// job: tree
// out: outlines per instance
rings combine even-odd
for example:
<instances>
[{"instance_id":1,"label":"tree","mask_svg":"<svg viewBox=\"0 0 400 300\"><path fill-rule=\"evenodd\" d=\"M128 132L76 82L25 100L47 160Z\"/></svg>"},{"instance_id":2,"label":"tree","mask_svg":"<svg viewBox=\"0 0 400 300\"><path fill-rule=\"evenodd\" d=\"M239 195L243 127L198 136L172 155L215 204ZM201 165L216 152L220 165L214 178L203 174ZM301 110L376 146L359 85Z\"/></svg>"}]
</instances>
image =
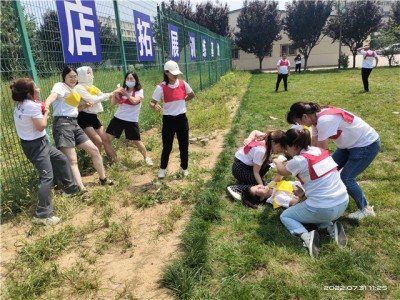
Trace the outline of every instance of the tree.
<instances>
[{"instance_id":1,"label":"tree","mask_svg":"<svg viewBox=\"0 0 400 300\"><path fill-rule=\"evenodd\" d=\"M194 15L191 2L190 1L180 0L178 1L170 0L169 3L162 1L162 7L164 7L164 10L170 10L175 12L187 19L193 21L194 21Z\"/></svg>"},{"instance_id":2,"label":"tree","mask_svg":"<svg viewBox=\"0 0 400 300\"><path fill-rule=\"evenodd\" d=\"M198 24L208 29L213 32L223 36L230 37L231 35L231 30L229 26L229 16L228 18L229 8L226 2L224 5L217 0L215 2L209 0L204 3L196 4L196 10L194 14L193 21Z\"/></svg>"},{"instance_id":3,"label":"tree","mask_svg":"<svg viewBox=\"0 0 400 300\"><path fill-rule=\"evenodd\" d=\"M389 46L400 42L400 25L394 26L388 27L383 30L378 34L371 41L371 46L376 49L381 48L381 55L387 57L390 67L393 64L397 64L396 58L396 54L399 54L399 50Z\"/></svg>"},{"instance_id":4,"label":"tree","mask_svg":"<svg viewBox=\"0 0 400 300\"><path fill-rule=\"evenodd\" d=\"M239 32L234 33L235 37L235 43L239 48L247 53L253 53L259 60L259 70L262 71L262 62L265 56L272 51L273 42L281 39L280 33L282 26L277 10L278 2L267 2L266 0L260 1L256 0L249 3L245 0L242 8L237 20L237 27L239 28Z\"/></svg>"},{"instance_id":5,"label":"tree","mask_svg":"<svg viewBox=\"0 0 400 300\"><path fill-rule=\"evenodd\" d=\"M400 1L397 1L393 3L391 7L391 11L389 19L389 25L392 26L392 25L396 26L400 25Z\"/></svg>"},{"instance_id":6,"label":"tree","mask_svg":"<svg viewBox=\"0 0 400 300\"><path fill-rule=\"evenodd\" d=\"M332 9L332 2L318 1L294 1L293 3L286 6L287 10L287 14L284 20L284 28L287 33L289 38L293 42L292 46L297 49L303 54L305 62L304 67L306 71L308 59L313 48L319 44L324 35L322 33Z\"/></svg>"},{"instance_id":7,"label":"tree","mask_svg":"<svg viewBox=\"0 0 400 300\"><path fill-rule=\"evenodd\" d=\"M340 39L340 31L341 33L341 41L344 45L348 46L353 54L353 68L355 68L355 61L356 49L374 32L378 31L382 25L382 18L383 14L381 9L376 1L371 1L358 1L352 2L341 11L338 16L329 20L329 24L325 32L328 36L332 38L332 43Z\"/></svg>"}]
</instances>

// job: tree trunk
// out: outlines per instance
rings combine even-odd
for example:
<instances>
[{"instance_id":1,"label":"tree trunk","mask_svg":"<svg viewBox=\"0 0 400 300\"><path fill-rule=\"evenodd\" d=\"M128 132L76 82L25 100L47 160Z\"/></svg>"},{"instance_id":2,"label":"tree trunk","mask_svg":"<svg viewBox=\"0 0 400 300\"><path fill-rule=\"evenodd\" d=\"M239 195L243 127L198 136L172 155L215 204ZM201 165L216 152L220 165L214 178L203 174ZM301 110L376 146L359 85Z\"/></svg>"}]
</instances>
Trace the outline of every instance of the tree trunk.
<instances>
[{"instance_id":1,"label":"tree trunk","mask_svg":"<svg viewBox=\"0 0 400 300\"><path fill-rule=\"evenodd\" d=\"M308 56L304 55L304 67L303 71L306 71L307 70Z\"/></svg>"},{"instance_id":2,"label":"tree trunk","mask_svg":"<svg viewBox=\"0 0 400 300\"><path fill-rule=\"evenodd\" d=\"M351 50L353 54L353 70L355 68L356 64L356 60L357 50L352 50L351 48Z\"/></svg>"},{"instance_id":3,"label":"tree trunk","mask_svg":"<svg viewBox=\"0 0 400 300\"><path fill-rule=\"evenodd\" d=\"M261 59L259 56L259 71L261 74L262 70L262 62L264 58L265 57L261 57Z\"/></svg>"}]
</instances>

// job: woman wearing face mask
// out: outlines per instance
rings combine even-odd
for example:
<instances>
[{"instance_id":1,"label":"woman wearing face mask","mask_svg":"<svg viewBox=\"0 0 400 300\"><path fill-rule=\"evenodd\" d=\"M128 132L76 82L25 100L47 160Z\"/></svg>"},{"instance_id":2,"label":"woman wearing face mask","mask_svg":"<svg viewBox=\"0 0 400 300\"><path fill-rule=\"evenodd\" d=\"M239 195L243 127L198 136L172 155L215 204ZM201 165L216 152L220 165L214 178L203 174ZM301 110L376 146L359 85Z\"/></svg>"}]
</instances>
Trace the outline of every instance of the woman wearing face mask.
<instances>
[{"instance_id":1,"label":"woman wearing face mask","mask_svg":"<svg viewBox=\"0 0 400 300\"><path fill-rule=\"evenodd\" d=\"M139 117L143 95L143 90L137 74L133 72L128 72L125 76L123 87L117 89L114 94L111 100L112 105L119 104L118 108L106 131L110 143L114 137L119 138L124 130L125 132L125 137L135 145L143 156L146 163L151 166L153 162L151 158L147 156L147 152L145 147L141 140L139 125ZM112 159L115 160L117 159L116 153L114 152Z\"/></svg>"},{"instance_id":2,"label":"woman wearing face mask","mask_svg":"<svg viewBox=\"0 0 400 300\"><path fill-rule=\"evenodd\" d=\"M62 75L63 82L56 83L53 88L45 103L47 110L52 104L54 117L53 124L53 136L56 147L68 157L77 184L82 191L86 191L82 181L78 166L77 155L75 147L85 150L91 157L94 167L99 175L101 185L113 185L113 181L107 180L101 156L98 149L79 126L77 122L78 112L78 108L81 97L75 90L75 86L78 78L77 72L74 67L65 66Z\"/></svg>"},{"instance_id":3,"label":"woman wearing face mask","mask_svg":"<svg viewBox=\"0 0 400 300\"><path fill-rule=\"evenodd\" d=\"M107 155L111 160L115 157L115 153L103 127L97 116L97 114L103 111L102 101L106 101L113 97L116 92L108 93L104 93L92 84L94 79L92 68L87 66L84 66L77 69L78 77L78 84L75 88L76 92L82 97L78 107L79 113L77 121L80 127L81 127L98 149L101 154L102 144Z\"/></svg>"}]
</instances>

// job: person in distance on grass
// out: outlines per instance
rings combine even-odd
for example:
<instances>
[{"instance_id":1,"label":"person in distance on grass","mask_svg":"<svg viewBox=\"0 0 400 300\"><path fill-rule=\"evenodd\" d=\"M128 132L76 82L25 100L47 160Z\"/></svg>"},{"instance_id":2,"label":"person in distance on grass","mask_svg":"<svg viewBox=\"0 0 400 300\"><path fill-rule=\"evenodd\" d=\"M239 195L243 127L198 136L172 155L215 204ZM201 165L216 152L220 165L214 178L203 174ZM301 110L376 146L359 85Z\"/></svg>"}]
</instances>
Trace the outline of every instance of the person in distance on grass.
<instances>
[{"instance_id":1,"label":"person in distance on grass","mask_svg":"<svg viewBox=\"0 0 400 300\"><path fill-rule=\"evenodd\" d=\"M369 205L364 193L355 178L365 170L376 157L380 149L380 141L378 133L369 125L360 118L349 112L342 109L330 106L321 106L316 103L310 102L296 102L291 106L290 110L287 114L287 121L292 124L299 124L312 127L314 145L326 149L329 138L333 141L337 147L335 151L332 155L333 159L338 165L338 170L341 170L340 176L346 187L349 194L355 201L358 208L356 212L352 213L347 216L349 218L360 220L366 217L375 216L374 207Z\"/></svg>"},{"instance_id":2,"label":"person in distance on grass","mask_svg":"<svg viewBox=\"0 0 400 300\"><path fill-rule=\"evenodd\" d=\"M295 72L296 74L298 70L299 74L301 73L301 61L302 59L300 54L299 54L295 57L294 62L295 60Z\"/></svg>"},{"instance_id":3,"label":"person in distance on grass","mask_svg":"<svg viewBox=\"0 0 400 300\"><path fill-rule=\"evenodd\" d=\"M373 68L373 63L375 59L375 69L378 65L378 63L379 59L377 54L376 51L370 50L370 49L369 45L358 48L357 51L362 55L363 55L362 67L361 72L362 70L362 79L364 88L364 92L369 92L369 84L368 79L371 73Z\"/></svg>"},{"instance_id":4,"label":"person in distance on grass","mask_svg":"<svg viewBox=\"0 0 400 300\"><path fill-rule=\"evenodd\" d=\"M99 89L93 85L94 76L92 68L88 66L84 66L77 69L78 77L78 84L75 88L76 92L82 97L78 108L79 112L77 121L79 126L81 127L90 139L96 146L101 154L102 146L103 144L106 153L112 161L115 157L115 152L97 115L99 113L104 111L101 102L108 100L114 96L115 91L111 93L104 93Z\"/></svg>"},{"instance_id":5,"label":"person in distance on grass","mask_svg":"<svg viewBox=\"0 0 400 300\"><path fill-rule=\"evenodd\" d=\"M134 144L142 155L146 164L152 166L154 161L147 155L147 151L145 146L141 140L139 124L139 116L142 103L144 96L142 87L138 75L134 72L129 72L126 73L122 87L119 88L115 91L114 96L111 100L112 105L119 104L118 108L106 131L107 132L108 140L111 142L114 137L119 138L124 130L126 138ZM112 158L114 162L117 158L117 154L113 151Z\"/></svg>"},{"instance_id":6,"label":"person in distance on grass","mask_svg":"<svg viewBox=\"0 0 400 300\"><path fill-rule=\"evenodd\" d=\"M166 62L164 66L163 81L156 88L153 94L150 104L151 108L159 112L163 111L162 140L163 146L161 158L161 163L158 175L160 179L164 178L168 164L170 154L172 150L173 142L175 134L177 135L180 153L181 167L183 176L189 176L188 166L189 132L188 120L186 116L186 102L195 97L193 90L185 81L178 79L178 75L182 74L177 63L171 60ZM163 107L158 104L163 100Z\"/></svg>"},{"instance_id":7,"label":"person in distance on grass","mask_svg":"<svg viewBox=\"0 0 400 300\"><path fill-rule=\"evenodd\" d=\"M278 174L285 176L291 175L296 176L304 186L306 200L288 208L280 216L281 221L291 234L298 236L304 241L303 245L308 249L310 256L317 257L319 250L319 235L317 230L309 231L305 228L303 224L315 224L318 229L326 229L339 246L346 246L347 242L343 227L339 222L331 222L342 216L347 207L349 200L345 185L340 178L340 175L337 169L337 165L330 155L328 150L311 146L311 138L308 130L289 129L286 133L281 145L292 158L285 166L278 158L273 160L276 166Z\"/></svg>"},{"instance_id":8,"label":"person in distance on grass","mask_svg":"<svg viewBox=\"0 0 400 300\"><path fill-rule=\"evenodd\" d=\"M283 57L278 61L277 66L277 75L278 73L277 79L275 92L278 92L279 86L282 79L283 79L284 83L284 87L285 91L288 91L287 82L288 77L290 74L290 62L291 61L287 60L287 57L285 53L282 53L281 57Z\"/></svg>"},{"instance_id":9,"label":"person in distance on grass","mask_svg":"<svg viewBox=\"0 0 400 300\"><path fill-rule=\"evenodd\" d=\"M68 159L61 151L50 145L45 129L47 125L49 110L45 108L44 103L39 101L40 91L32 79L28 78L20 78L11 85L12 97L16 103L14 111L14 120L17 133L21 140L21 144L23 151L28 159L35 167L39 173L38 202L35 215L32 220L33 223L47 225L54 225L60 222L60 218L53 215L53 206L51 192L51 187L53 180L53 171L63 184L64 196L71 196L79 191L74 179Z\"/></svg>"},{"instance_id":10,"label":"person in distance on grass","mask_svg":"<svg viewBox=\"0 0 400 300\"><path fill-rule=\"evenodd\" d=\"M77 71L73 67L65 66L62 73L62 82L56 83L53 87L51 93L45 101L47 111L52 104L54 117L53 124L53 136L56 147L68 157L76 181L81 191L86 192L86 189L82 181L81 175L78 166L77 155L75 147L81 148L90 155L94 166L99 175L100 184L105 185L113 185L112 181L107 179L106 177L102 158L98 149L85 133L79 126L77 122L78 112L78 108L81 98L79 94L75 91L75 87L78 77Z\"/></svg>"}]
</instances>

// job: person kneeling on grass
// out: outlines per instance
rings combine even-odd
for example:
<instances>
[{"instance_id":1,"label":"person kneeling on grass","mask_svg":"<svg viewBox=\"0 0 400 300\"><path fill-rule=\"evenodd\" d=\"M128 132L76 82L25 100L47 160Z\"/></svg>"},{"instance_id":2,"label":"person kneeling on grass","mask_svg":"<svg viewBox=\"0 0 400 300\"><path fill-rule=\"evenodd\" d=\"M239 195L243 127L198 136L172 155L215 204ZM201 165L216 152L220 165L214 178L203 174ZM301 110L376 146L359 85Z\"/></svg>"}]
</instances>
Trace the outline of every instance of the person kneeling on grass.
<instances>
[{"instance_id":1,"label":"person kneeling on grass","mask_svg":"<svg viewBox=\"0 0 400 300\"><path fill-rule=\"evenodd\" d=\"M340 175L337 169L337 165L330 155L328 150L311 146L311 138L308 130L302 130L290 129L285 134L282 144L286 151L292 158L285 165L277 159L273 160L276 166L278 174L285 176L292 175L297 177L303 185L305 190L306 200L294 206L290 207L282 213L280 217L281 221L291 234L298 236L304 241L303 245L308 249L310 256L317 257L319 250L319 237L317 229L309 232L304 226L304 224L315 224L318 229L326 229L339 246L346 247L347 241L343 227L339 222L332 222L342 216L347 207L349 200L346 187L340 178Z\"/></svg>"},{"instance_id":2,"label":"person kneeling on grass","mask_svg":"<svg viewBox=\"0 0 400 300\"><path fill-rule=\"evenodd\" d=\"M63 196L68 197L77 193L79 189L75 182L68 158L60 151L50 144L45 129L46 128L49 111L45 109L44 103L38 101L40 92L33 80L29 78L20 78L13 83L10 87L12 91L12 98L16 103L14 111L14 120L17 133L21 140L22 149L26 156L39 172L39 178L38 201L35 215L32 220L33 224L54 225L60 222L60 218L53 215L53 207L51 191L51 186L53 182L53 171L61 181L64 189Z\"/></svg>"}]
</instances>

